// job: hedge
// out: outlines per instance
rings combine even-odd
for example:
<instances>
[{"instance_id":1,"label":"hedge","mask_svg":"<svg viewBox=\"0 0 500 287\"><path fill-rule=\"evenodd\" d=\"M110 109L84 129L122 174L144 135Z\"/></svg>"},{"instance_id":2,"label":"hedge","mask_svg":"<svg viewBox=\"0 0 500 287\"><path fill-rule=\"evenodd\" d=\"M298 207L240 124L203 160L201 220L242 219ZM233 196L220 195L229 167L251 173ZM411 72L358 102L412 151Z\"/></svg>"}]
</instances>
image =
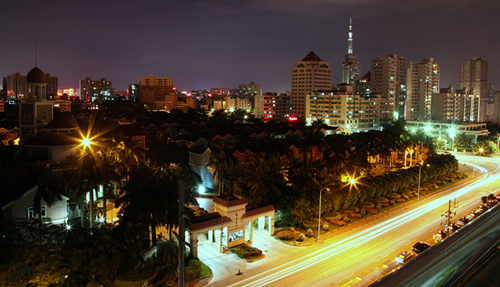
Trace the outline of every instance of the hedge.
<instances>
[{"instance_id":1,"label":"hedge","mask_svg":"<svg viewBox=\"0 0 500 287\"><path fill-rule=\"evenodd\" d=\"M294 238L295 237L295 233L293 231L289 230L284 230L277 233L278 238L282 240L290 240Z\"/></svg>"},{"instance_id":2,"label":"hedge","mask_svg":"<svg viewBox=\"0 0 500 287\"><path fill-rule=\"evenodd\" d=\"M186 281L191 281L200 277L201 272L202 268L202 264L201 261L197 260L190 260L189 264L188 265L185 269L185 275Z\"/></svg>"}]
</instances>

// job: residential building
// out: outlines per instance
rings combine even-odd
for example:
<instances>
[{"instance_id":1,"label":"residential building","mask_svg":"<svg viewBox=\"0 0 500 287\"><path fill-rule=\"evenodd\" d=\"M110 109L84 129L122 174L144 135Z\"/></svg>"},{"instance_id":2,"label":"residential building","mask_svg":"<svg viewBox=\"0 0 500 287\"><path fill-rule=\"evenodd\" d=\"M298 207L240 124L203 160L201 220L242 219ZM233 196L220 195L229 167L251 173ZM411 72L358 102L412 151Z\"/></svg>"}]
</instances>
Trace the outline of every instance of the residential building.
<instances>
[{"instance_id":1,"label":"residential building","mask_svg":"<svg viewBox=\"0 0 500 287\"><path fill-rule=\"evenodd\" d=\"M400 119L404 118L404 111L406 96L406 87L407 77L406 58L399 56L396 54L391 54L384 57L372 59L371 70L371 93L380 93L382 97L388 99L388 103L392 108L393 115L394 119Z\"/></svg>"},{"instance_id":2,"label":"residential building","mask_svg":"<svg viewBox=\"0 0 500 287\"><path fill-rule=\"evenodd\" d=\"M361 97L369 97L371 93L371 72L369 71L360 79L358 79L353 87L354 91L354 93L360 96Z\"/></svg>"},{"instance_id":3,"label":"residential building","mask_svg":"<svg viewBox=\"0 0 500 287\"><path fill-rule=\"evenodd\" d=\"M311 94L312 92L323 91L328 91L332 89L332 72L329 63L323 61L311 50L302 61L296 63L292 69L292 75L291 108L291 115L301 117L307 116L306 111L306 96Z\"/></svg>"},{"instance_id":4,"label":"residential building","mask_svg":"<svg viewBox=\"0 0 500 287\"><path fill-rule=\"evenodd\" d=\"M79 80L79 84L80 100L86 102L92 102L97 101L108 100L112 97L114 93L114 89L112 87L112 82L105 79L107 78L102 78L99 80L92 80L89 76L83 80Z\"/></svg>"},{"instance_id":5,"label":"residential building","mask_svg":"<svg viewBox=\"0 0 500 287\"><path fill-rule=\"evenodd\" d=\"M494 94L494 109L493 116L494 114L493 120L492 122L498 125L500 124L500 91L495 91Z\"/></svg>"},{"instance_id":6,"label":"residential building","mask_svg":"<svg viewBox=\"0 0 500 287\"><path fill-rule=\"evenodd\" d=\"M211 89L210 90L210 94L213 96L217 95L221 95L228 96L233 95L233 92L234 90L230 88L213 88Z\"/></svg>"},{"instance_id":7,"label":"residential building","mask_svg":"<svg viewBox=\"0 0 500 287\"><path fill-rule=\"evenodd\" d=\"M360 78L361 70L361 66L359 62L357 62L357 58L355 54L353 54L353 39L352 24L352 20L350 19L349 29L348 36L348 52L346 56L345 55L345 60L342 66L342 78L341 83L350 84L355 87L356 83Z\"/></svg>"},{"instance_id":8,"label":"residential building","mask_svg":"<svg viewBox=\"0 0 500 287\"><path fill-rule=\"evenodd\" d=\"M174 83L172 78L158 78L153 75L149 75L148 78L141 78L140 88L141 102L146 104L147 103L153 103L156 101L163 101L166 95L176 90L174 88Z\"/></svg>"},{"instance_id":9,"label":"residential building","mask_svg":"<svg viewBox=\"0 0 500 287\"><path fill-rule=\"evenodd\" d=\"M59 110L67 112L71 112L71 100L67 100L60 99L53 101L54 103L54 108Z\"/></svg>"},{"instance_id":10,"label":"residential building","mask_svg":"<svg viewBox=\"0 0 500 287\"><path fill-rule=\"evenodd\" d=\"M26 88L27 82L27 76L23 76L18 72L3 78L3 87L6 100L25 100L27 92ZM56 99L57 95L58 82L58 78L50 76L50 74L44 74L44 82L47 84L45 89L46 91L45 93L46 99Z\"/></svg>"},{"instance_id":11,"label":"residential building","mask_svg":"<svg viewBox=\"0 0 500 287\"><path fill-rule=\"evenodd\" d=\"M456 90L450 85L449 87L440 89L440 93L434 93L432 96L431 107L431 119L441 122L459 123L460 122L479 122L480 110L480 97L478 94L474 94L472 90Z\"/></svg>"},{"instance_id":12,"label":"residential building","mask_svg":"<svg viewBox=\"0 0 500 287\"><path fill-rule=\"evenodd\" d=\"M249 99L254 97L252 94L249 98L245 98L237 97L234 96L225 98L226 103L227 101L226 108L226 109L234 111L235 110L244 110L248 112L251 111L252 107L251 100Z\"/></svg>"},{"instance_id":13,"label":"residential building","mask_svg":"<svg viewBox=\"0 0 500 287\"><path fill-rule=\"evenodd\" d=\"M274 119L278 119L287 118L290 114L291 101L291 97L283 93L263 93L265 94L255 96L255 118L262 118L265 120Z\"/></svg>"},{"instance_id":14,"label":"residential building","mask_svg":"<svg viewBox=\"0 0 500 287\"><path fill-rule=\"evenodd\" d=\"M248 97L262 94L261 85L256 85L255 82L251 82L250 85L239 85L239 93L240 97L244 98L248 98Z\"/></svg>"},{"instance_id":15,"label":"residential building","mask_svg":"<svg viewBox=\"0 0 500 287\"><path fill-rule=\"evenodd\" d=\"M471 60L467 60L461 64L460 81L460 89L468 90L472 90L474 94L479 94L481 102L480 105L480 114L481 116L480 121L484 121L486 118L486 105L488 100L490 96L488 86L488 64L487 60L479 57L475 57Z\"/></svg>"},{"instance_id":16,"label":"residential building","mask_svg":"<svg viewBox=\"0 0 500 287\"><path fill-rule=\"evenodd\" d=\"M407 78L407 88L406 109L405 120L426 120L431 118L431 111L432 95L439 92L440 80L440 68L433 58L425 58L421 61L412 61L408 69Z\"/></svg>"},{"instance_id":17,"label":"residential building","mask_svg":"<svg viewBox=\"0 0 500 287\"><path fill-rule=\"evenodd\" d=\"M127 86L127 100L135 102L139 102L141 101L140 92L140 85L138 84L131 84Z\"/></svg>"}]
</instances>

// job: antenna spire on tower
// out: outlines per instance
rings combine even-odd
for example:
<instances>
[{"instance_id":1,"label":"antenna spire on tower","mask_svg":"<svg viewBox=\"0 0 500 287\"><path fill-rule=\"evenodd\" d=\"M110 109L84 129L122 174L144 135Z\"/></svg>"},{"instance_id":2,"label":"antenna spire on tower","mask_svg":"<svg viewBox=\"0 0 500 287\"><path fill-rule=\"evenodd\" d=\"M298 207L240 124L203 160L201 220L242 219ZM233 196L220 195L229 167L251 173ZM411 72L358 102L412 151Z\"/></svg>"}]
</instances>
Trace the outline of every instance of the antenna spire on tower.
<instances>
[{"instance_id":1,"label":"antenna spire on tower","mask_svg":"<svg viewBox=\"0 0 500 287\"><path fill-rule=\"evenodd\" d=\"M353 41L352 24L352 18L350 18L349 30L348 37L348 54L353 54Z\"/></svg>"},{"instance_id":2,"label":"antenna spire on tower","mask_svg":"<svg viewBox=\"0 0 500 287\"><path fill-rule=\"evenodd\" d=\"M37 67L37 44L35 44L35 67Z\"/></svg>"}]
</instances>

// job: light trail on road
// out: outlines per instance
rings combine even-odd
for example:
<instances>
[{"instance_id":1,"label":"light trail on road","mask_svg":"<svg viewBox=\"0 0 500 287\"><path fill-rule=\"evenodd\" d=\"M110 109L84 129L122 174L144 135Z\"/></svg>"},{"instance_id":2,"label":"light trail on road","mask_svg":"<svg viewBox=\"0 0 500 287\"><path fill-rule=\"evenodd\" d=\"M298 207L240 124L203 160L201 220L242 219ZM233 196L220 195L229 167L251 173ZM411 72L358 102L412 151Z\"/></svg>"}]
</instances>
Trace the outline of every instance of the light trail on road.
<instances>
[{"instance_id":1,"label":"light trail on road","mask_svg":"<svg viewBox=\"0 0 500 287\"><path fill-rule=\"evenodd\" d=\"M328 245L301 258L296 259L257 275L237 282L228 286L263 286L271 284L290 276L303 272L307 272L307 269L319 264L335 256L345 262L351 258L337 257L343 253L348 252L398 228L408 224L429 212L447 204L450 198L456 198L481 187L494 181L500 179L500 174L493 175L491 172L475 178L472 182L463 183L451 188L452 192L444 196L441 194L436 194L418 202L413 202L411 206L415 208L407 211L402 210L394 211L395 213L402 212L402 213L366 228L346 238L332 243L328 242L336 239L329 239L325 241ZM485 173L489 171L482 166L470 163L465 163L469 166L475 168L479 171ZM335 269L333 266L325 270L322 275L332 273ZM335 261L336 266L344 262ZM494 171L498 171L499 166L497 161L497 165ZM418 205L426 201L430 201L419 206Z\"/></svg>"}]
</instances>

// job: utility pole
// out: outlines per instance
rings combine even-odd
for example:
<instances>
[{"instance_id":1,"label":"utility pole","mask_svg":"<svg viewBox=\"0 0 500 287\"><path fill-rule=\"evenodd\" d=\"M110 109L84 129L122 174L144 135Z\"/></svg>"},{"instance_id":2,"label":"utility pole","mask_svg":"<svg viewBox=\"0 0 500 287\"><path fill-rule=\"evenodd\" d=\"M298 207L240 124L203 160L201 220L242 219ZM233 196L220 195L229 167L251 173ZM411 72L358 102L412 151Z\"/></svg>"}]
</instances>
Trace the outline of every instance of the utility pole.
<instances>
[{"instance_id":1,"label":"utility pole","mask_svg":"<svg viewBox=\"0 0 500 287\"><path fill-rule=\"evenodd\" d=\"M450 226L451 222L451 220L456 213L456 211L455 211L458 207L458 205L456 199L456 197L453 201L453 208L452 205L452 200L449 200L448 210L444 212L445 213L440 216L445 217L446 217L446 226ZM448 231L449 230L445 229L445 232L448 233ZM455 213L453 216L452 213Z\"/></svg>"},{"instance_id":2,"label":"utility pole","mask_svg":"<svg viewBox=\"0 0 500 287\"><path fill-rule=\"evenodd\" d=\"M184 256L185 236L184 219L183 215L184 207L184 194L185 192L184 181L181 180L179 183L179 209L178 213L179 219L179 234L178 241L179 239L178 262L178 270L179 282L178 286L185 287L185 271Z\"/></svg>"}]
</instances>

